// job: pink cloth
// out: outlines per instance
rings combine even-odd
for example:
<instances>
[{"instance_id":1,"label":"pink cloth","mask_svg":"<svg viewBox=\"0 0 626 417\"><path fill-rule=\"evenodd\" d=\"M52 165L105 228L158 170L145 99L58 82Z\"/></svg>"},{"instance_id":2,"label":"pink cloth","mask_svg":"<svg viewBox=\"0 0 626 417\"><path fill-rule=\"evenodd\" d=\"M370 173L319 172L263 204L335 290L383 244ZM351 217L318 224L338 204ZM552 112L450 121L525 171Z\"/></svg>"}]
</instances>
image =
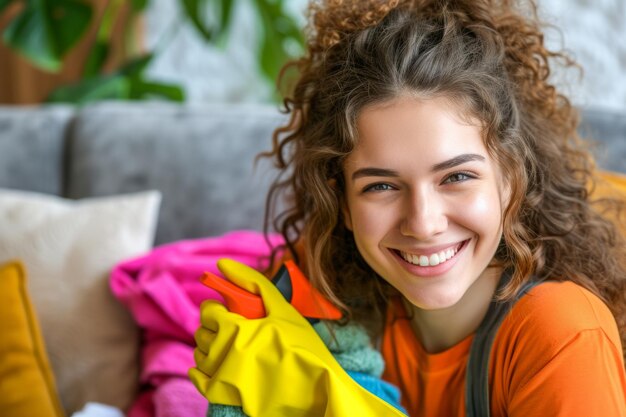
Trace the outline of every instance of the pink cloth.
<instances>
[{"instance_id":1,"label":"pink cloth","mask_svg":"<svg viewBox=\"0 0 626 417\"><path fill-rule=\"evenodd\" d=\"M187 377L187 370L193 366L194 333L199 326L199 307L202 301L209 299L224 300L218 293L200 283L199 278L206 270L220 275L215 263L221 258L230 258L260 270L265 268L271 248L284 243L279 235L270 235L270 248L261 232L237 231L219 237L181 241L157 247L147 255L120 263L112 271L110 284L113 294L128 308L143 332L143 342L141 352L142 366L140 380L144 388L128 413L128 417L205 417L208 403L195 389ZM184 392L184 402L179 398Z\"/></svg>"},{"instance_id":2,"label":"pink cloth","mask_svg":"<svg viewBox=\"0 0 626 417\"><path fill-rule=\"evenodd\" d=\"M154 407L156 415L163 417L196 416L201 412L200 416L206 417L208 406L207 400L201 396L193 385L189 380L180 378L169 378L158 386L154 394L153 399Z\"/></svg>"}]
</instances>

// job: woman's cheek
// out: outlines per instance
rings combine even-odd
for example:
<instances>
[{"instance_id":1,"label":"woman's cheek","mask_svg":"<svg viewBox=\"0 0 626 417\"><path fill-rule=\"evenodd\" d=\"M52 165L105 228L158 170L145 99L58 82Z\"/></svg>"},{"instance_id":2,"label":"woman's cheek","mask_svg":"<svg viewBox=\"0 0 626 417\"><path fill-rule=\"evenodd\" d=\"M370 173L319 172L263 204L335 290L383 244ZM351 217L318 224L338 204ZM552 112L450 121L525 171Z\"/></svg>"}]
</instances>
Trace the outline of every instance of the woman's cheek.
<instances>
[{"instance_id":1,"label":"woman's cheek","mask_svg":"<svg viewBox=\"0 0 626 417\"><path fill-rule=\"evenodd\" d=\"M474 232L483 244L482 247L486 244L490 249L500 241L502 229L502 208L500 198L497 192L481 192L467 198L462 204L462 208L459 212L461 217L457 219L465 228Z\"/></svg>"},{"instance_id":2,"label":"woman's cheek","mask_svg":"<svg viewBox=\"0 0 626 417\"><path fill-rule=\"evenodd\" d=\"M372 207L362 206L357 209L356 214L353 218L353 224L356 230L355 231L362 235L367 236L375 234L378 227L379 222L376 221L376 218L379 217L376 210Z\"/></svg>"},{"instance_id":3,"label":"woman's cheek","mask_svg":"<svg viewBox=\"0 0 626 417\"><path fill-rule=\"evenodd\" d=\"M352 212L353 232L360 235L365 238L370 237L378 238L385 230L389 229L390 225L393 221L395 209L392 207L381 205L369 202L370 203L356 205L356 206Z\"/></svg>"},{"instance_id":4,"label":"woman's cheek","mask_svg":"<svg viewBox=\"0 0 626 417\"><path fill-rule=\"evenodd\" d=\"M499 219L501 215L501 204L500 197L496 190L483 190L479 192L469 193L466 199L461 203L467 216L484 221L486 216L489 216L489 219Z\"/></svg>"}]
</instances>

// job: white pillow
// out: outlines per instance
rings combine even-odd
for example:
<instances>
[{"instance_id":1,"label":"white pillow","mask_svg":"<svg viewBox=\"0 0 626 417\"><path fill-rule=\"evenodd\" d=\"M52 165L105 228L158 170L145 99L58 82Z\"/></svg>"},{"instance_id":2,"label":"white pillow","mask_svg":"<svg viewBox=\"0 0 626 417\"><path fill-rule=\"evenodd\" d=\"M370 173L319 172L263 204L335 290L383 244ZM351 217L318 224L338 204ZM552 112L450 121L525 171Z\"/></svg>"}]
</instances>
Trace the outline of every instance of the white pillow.
<instances>
[{"instance_id":1,"label":"white pillow","mask_svg":"<svg viewBox=\"0 0 626 417\"><path fill-rule=\"evenodd\" d=\"M21 259L27 269L29 292L37 313L62 402L68 415L83 408L87 402L97 402L127 409L136 395L139 368L138 355L138 330L130 315L113 296L109 288L109 274L112 267L120 261L142 254L150 249L154 238L161 195L157 190L127 195L79 200L67 200L55 196L12 190L0 189L0 264L11 259Z\"/></svg>"}]
</instances>

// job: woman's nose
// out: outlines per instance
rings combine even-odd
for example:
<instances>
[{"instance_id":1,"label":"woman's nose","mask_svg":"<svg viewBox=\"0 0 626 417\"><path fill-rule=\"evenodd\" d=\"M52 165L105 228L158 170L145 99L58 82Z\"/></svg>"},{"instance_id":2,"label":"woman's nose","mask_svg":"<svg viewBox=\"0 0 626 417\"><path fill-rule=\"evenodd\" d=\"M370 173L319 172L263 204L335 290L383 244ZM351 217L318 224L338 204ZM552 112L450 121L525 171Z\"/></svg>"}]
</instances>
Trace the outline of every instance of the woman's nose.
<instances>
[{"instance_id":1,"label":"woman's nose","mask_svg":"<svg viewBox=\"0 0 626 417\"><path fill-rule=\"evenodd\" d=\"M406 208L404 212L400 230L402 234L420 240L426 240L446 230L448 226L448 220L444 204L436 195L424 193L418 195L414 195L406 202Z\"/></svg>"}]
</instances>

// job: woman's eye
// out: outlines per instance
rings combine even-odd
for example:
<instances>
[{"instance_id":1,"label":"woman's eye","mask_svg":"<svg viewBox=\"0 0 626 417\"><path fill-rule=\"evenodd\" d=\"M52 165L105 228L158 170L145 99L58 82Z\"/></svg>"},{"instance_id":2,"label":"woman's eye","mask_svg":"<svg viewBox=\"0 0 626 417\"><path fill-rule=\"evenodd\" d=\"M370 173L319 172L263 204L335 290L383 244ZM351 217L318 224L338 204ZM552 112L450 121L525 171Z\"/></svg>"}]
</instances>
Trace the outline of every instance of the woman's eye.
<instances>
[{"instance_id":1,"label":"woman's eye","mask_svg":"<svg viewBox=\"0 0 626 417\"><path fill-rule=\"evenodd\" d=\"M391 185L384 183L376 183L378 184L373 184L368 186L363 189L363 192L376 192L393 190L393 188Z\"/></svg>"},{"instance_id":2,"label":"woman's eye","mask_svg":"<svg viewBox=\"0 0 626 417\"><path fill-rule=\"evenodd\" d=\"M448 176L444 181L444 183L452 183L461 182L474 178L473 176L467 173L459 172L458 173L454 173Z\"/></svg>"}]
</instances>

